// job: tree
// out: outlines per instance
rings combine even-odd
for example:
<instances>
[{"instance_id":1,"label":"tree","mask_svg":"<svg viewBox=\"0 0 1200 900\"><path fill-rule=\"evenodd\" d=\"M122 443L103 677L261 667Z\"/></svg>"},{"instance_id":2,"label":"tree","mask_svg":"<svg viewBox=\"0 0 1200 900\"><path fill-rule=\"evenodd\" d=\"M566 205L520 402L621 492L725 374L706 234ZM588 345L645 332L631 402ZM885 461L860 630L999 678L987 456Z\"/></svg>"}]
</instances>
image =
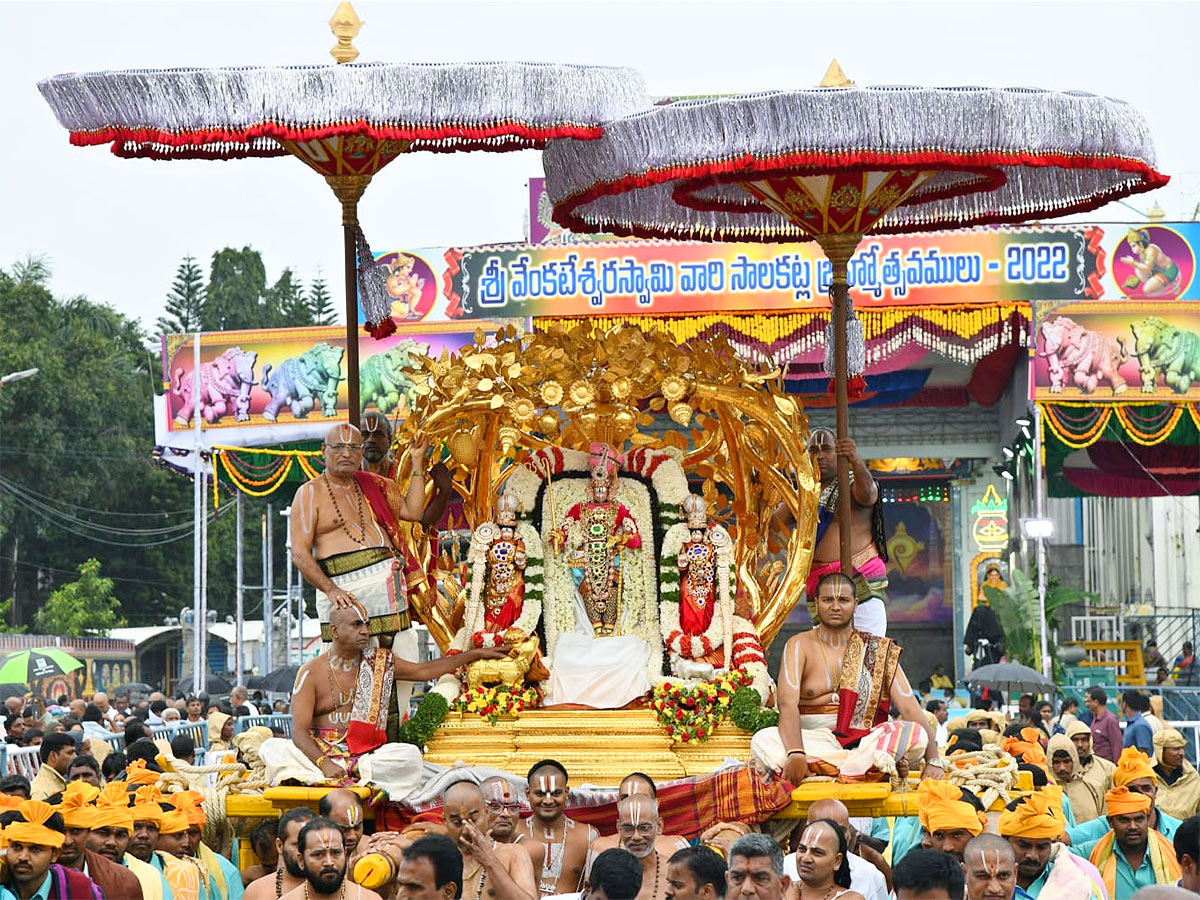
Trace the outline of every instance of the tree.
<instances>
[{"instance_id":1,"label":"tree","mask_svg":"<svg viewBox=\"0 0 1200 900\"><path fill-rule=\"evenodd\" d=\"M28 254L25 259L17 262L12 267L12 277L20 286L43 285L48 282L51 274L51 267L48 257L42 255Z\"/></svg>"},{"instance_id":2,"label":"tree","mask_svg":"<svg viewBox=\"0 0 1200 900\"><path fill-rule=\"evenodd\" d=\"M322 275L318 273L309 288L308 301L311 311L312 320L315 325L334 325L338 316L326 283Z\"/></svg>"},{"instance_id":3,"label":"tree","mask_svg":"<svg viewBox=\"0 0 1200 900\"><path fill-rule=\"evenodd\" d=\"M276 282L268 291L266 301L272 317L283 327L300 327L314 324L312 310L300 284L294 280L294 274L290 268L285 268Z\"/></svg>"},{"instance_id":4,"label":"tree","mask_svg":"<svg viewBox=\"0 0 1200 900\"><path fill-rule=\"evenodd\" d=\"M1060 625L1054 613L1061 607L1087 599L1098 601L1099 595L1063 585L1051 574L1047 579L1044 621L1040 613L1036 571L1029 576L1018 568L1010 572L1010 584L1004 590L985 584L983 590L996 613L1005 636L1004 645L1006 658L1041 671L1040 633L1043 627L1048 633L1047 649L1052 660L1054 677L1060 681L1063 674L1057 646L1053 637Z\"/></svg>"},{"instance_id":5,"label":"tree","mask_svg":"<svg viewBox=\"0 0 1200 900\"><path fill-rule=\"evenodd\" d=\"M266 274L261 255L247 245L240 250L228 247L213 253L207 288L202 309L203 322L208 330L219 331L268 327L275 325L275 315L266 302Z\"/></svg>"},{"instance_id":6,"label":"tree","mask_svg":"<svg viewBox=\"0 0 1200 900\"><path fill-rule=\"evenodd\" d=\"M166 300L165 315L157 320L158 331L162 334L187 334L203 329L201 312L203 308L205 296L203 274L194 257L189 254L185 256L177 269L176 276Z\"/></svg>"},{"instance_id":7,"label":"tree","mask_svg":"<svg viewBox=\"0 0 1200 900\"><path fill-rule=\"evenodd\" d=\"M96 558L90 558L79 566L80 578L61 587L52 593L47 603L35 616L35 627L42 633L63 635L73 637L91 637L107 635L109 629L123 625L124 621L118 614L119 602L115 596L113 579L100 576L101 564Z\"/></svg>"}]
</instances>

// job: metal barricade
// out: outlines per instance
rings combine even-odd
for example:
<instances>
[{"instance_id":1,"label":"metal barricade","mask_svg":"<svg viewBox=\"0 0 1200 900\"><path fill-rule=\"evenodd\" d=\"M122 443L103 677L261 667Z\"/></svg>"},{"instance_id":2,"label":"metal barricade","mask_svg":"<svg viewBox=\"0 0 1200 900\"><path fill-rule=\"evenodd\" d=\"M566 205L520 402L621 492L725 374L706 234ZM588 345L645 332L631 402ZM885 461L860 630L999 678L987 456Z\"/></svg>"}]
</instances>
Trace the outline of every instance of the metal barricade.
<instances>
[{"instance_id":1,"label":"metal barricade","mask_svg":"<svg viewBox=\"0 0 1200 900\"><path fill-rule=\"evenodd\" d=\"M40 766L39 747L11 747L7 747L7 773L11 775L21 775L32 781L35 777Z\"/></svg>"},{"instance_id":2,"label":"metal barricade","mask_svg":"<svg viewBox=\"0 0 1200 900\"><path fill-rule=\"evenodd\" d=\"M290 714L272 714L270 715L255 715L238 717L235 721L235 734L239 734L252 727L262 726L281 731L288 737L292 737L292 718Z\"/></svg>"}]
</instances>

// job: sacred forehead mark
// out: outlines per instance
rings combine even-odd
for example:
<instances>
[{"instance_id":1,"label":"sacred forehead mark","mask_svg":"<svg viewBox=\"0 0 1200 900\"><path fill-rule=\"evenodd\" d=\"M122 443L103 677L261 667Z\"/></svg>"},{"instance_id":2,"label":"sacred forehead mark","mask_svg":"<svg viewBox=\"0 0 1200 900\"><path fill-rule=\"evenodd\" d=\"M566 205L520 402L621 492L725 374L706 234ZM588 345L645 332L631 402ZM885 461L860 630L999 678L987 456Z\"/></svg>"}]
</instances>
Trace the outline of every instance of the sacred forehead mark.
<instances>
[{"instance_id":1,"label":"sacred forehead mark","mask_svg":"<svg viewBox=\"0 0 1200 900\"><path fill-rule=\"evenodd\" d=\"M538 788L543 793L551 793L560 789L558 783L559 775L555 774L543 775L538 776Z\"/></svg>"},{"instance_id":2,"label":"sacred forehead mark","mask_svg":"<svg viewBox=\"0 0 1200 900\"><path fill-rule=\"evenodd\" d=\"M808 826L803 833L801 840L805 845L810 847L822 838L828 827L823 823L818 822ZM813 836L809 838L810 833Z\"/></svg>"}]
</instances>

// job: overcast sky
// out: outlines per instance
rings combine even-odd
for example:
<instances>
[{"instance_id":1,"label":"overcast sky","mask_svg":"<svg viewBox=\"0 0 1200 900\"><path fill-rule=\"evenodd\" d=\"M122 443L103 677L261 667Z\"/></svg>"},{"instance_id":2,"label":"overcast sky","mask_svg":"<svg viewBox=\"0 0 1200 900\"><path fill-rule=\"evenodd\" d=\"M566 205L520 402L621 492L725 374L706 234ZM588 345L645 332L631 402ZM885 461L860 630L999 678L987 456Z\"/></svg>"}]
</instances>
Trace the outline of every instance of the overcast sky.
<instances>
[{"instance_id":1,"label":"overcast sky","mask_svg":"<svg viewBox=\"0 0 1200 900\"><path fill-rule=\"evenodd\" d=\"M949 3L551 2L359 2L354 5L366 24L356 42L363 61L525 60L624 65L640 68L653 95L751 91L812 86L835 55L858 84L1029 86L1085 90L1126 99L1145 115L1156 138L1159 168L1175 178L1164 190L1128 201L1142 211L1157 199L1171 218L1189 218L1200 197L1197 121L1199 5L1191 3ZM0 267L35 252L52 259L54 291L63 295L84 294L152 324L181 257L190 251L206 265L214 249L248 244L262 252L271 280L287 265L307 282L321 269L332 284L340 284L341 244L339 207L322 179L291 158L226 162L121 160L104 148L73 148L35 88L37 79L62 72L114 68L328 63L333 39L326 24L336 2L0 2L0 107L8 132L0 142ZM376 177L359 208L364 230L376 250L522 240L527 177L542 174L539 153L401 157ZM1095 220L1135 221L1136 210L1115 204L1089 217Z\"/></svg>"}]
</instances>

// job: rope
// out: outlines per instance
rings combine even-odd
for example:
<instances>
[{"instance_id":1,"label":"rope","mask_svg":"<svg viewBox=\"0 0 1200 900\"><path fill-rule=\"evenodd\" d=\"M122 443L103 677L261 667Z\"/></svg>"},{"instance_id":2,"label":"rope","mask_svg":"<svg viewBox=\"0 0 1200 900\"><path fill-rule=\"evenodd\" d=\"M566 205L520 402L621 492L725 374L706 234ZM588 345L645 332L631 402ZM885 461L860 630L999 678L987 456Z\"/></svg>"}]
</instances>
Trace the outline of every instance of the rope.
<instances>
[{"instance_id":1,"label":"rope","mask_svg":"<svg viewBox=\"0 0 1200 900\"><path fill-rule=\"evenodd\" d=\"M1015 788L1019 771L1016 759L999 749L989 747L979 751L956 753L942 761L946 766L946 781L957 786L970 790L979 798L985 809L989 809L998 798L1003 798L1006 804L1011 800L1011 792ZM969 764L963 768L958 767L964 762Z\"/></svg>"},{"instance_id":2,"label":"rope","mask_svg":"<svg viewBox=\"0 0 1200 900\"><path fill-rule=\"evenodd\" d=\"M244 763L228 762L198 766L188 764L169 755L165 761L173 771L162 773L157 784L165 799L174 793L195 789L192 776L218 775L216 786L198 790L202 797L201 807L206 817L202 838L208 846L222 853L228 848L233 834L226 815L226 800L230 794L259 793L269 785L264 768L249 769Z\"/></svg>"}]
</instances>

